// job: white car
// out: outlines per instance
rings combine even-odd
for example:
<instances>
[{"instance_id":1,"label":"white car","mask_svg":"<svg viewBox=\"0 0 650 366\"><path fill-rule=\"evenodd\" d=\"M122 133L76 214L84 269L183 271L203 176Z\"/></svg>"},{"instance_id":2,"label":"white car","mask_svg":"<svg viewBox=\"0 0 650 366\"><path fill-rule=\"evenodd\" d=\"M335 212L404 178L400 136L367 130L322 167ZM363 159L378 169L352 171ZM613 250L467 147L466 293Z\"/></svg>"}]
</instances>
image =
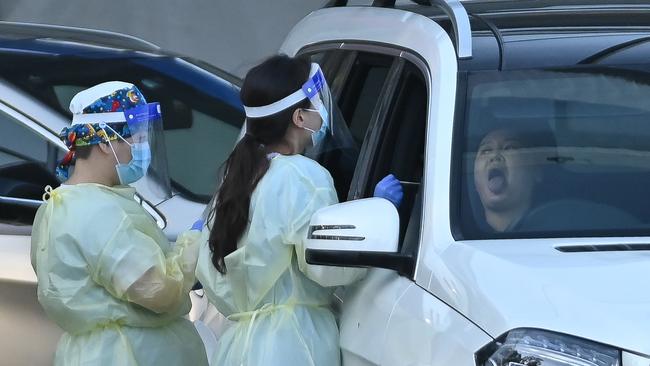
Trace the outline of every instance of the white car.
<instances>
[{"instance_id":1,"label":"white car","mask_svg":"<svg viewBox=\"0 0 650 366\"><path fill-rule=\"evenodd\" d=\"M650 365L650 237L650 66L650 4L630 1L433 1L401 2L377 0L372 6L345 6L346 1L331 1L331 6L308 15L291 31L280 50L289 55L303 55L321 63L357 146L325 156L320 161L332 172L342 203L315 213L306 256L311 264L371 267L365 280L339 293L342 359L345 366L371 365L500 366L538 365L555 366ZM403 181L406 195L397 215L390 206L379 206L371 196L374 185L390 171ZM483 172L479 163L484 155L493 155L507 162ZM523 187L534 188L527 196L514 177L523 170L532 174ZM505 143L497 142L491 131L509 131ZM498 211L526 207L518 216L505 216ZM510 217L509 226L499 225L493 217ZM515 155L523 159L519 166L509 165Z\"/></svg>"},{"instance_id":2,"label":"white car","mask_svg":"<svg viewBox=\"0 0 650 366\"><path fill-rule=\"evenodd\" d=\"M43 189L47 184L56 187L59 183L54 174L56 163L67 151L57 135L72 118L67 106L75 93L98 83L111 80L127 81L137 85L149 101L161 102L170 182L163 182L156 190L147 189L152 182L137 182L138 200L152 215L171 241L201 216L216 187L218 169L233 147L244 119L243 109L239 100L239 79L198 61L168 53L149 43L129 36L107 32L63 27L0 22L0 332L2 339L0 345L1 365L44 365L51 364L58 339L62 331L46 317L36 298L36 278L30 263L30 242L31 226L35 212L42 202Z\"/></svg>"}]
</instances>

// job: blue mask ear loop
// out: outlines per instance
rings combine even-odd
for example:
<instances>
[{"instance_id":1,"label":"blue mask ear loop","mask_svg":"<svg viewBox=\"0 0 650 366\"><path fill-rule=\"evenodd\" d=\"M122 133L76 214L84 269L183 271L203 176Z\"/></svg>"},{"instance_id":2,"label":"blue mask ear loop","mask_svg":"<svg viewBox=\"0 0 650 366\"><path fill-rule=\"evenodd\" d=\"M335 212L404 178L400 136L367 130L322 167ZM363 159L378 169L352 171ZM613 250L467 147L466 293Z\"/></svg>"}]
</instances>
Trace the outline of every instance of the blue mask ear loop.
<instances>
[{"instance_id":1,"label":"blue mask ear loop","mask_svg":"<svg viewBox=\"0 0 650 366\"><path fill-rule=\"evenodd\" d=\"M100 123L99 126L104 132L106 136L108 136L106 132L106 128L110 129L113 133L121 139L131 147L134 146L130 143L119 134L112 128L108 125L105 123ZM107 141L113 153L118 165L121 164L112 145L111 141L107 137Z\"/></svg>"}]
</instances>

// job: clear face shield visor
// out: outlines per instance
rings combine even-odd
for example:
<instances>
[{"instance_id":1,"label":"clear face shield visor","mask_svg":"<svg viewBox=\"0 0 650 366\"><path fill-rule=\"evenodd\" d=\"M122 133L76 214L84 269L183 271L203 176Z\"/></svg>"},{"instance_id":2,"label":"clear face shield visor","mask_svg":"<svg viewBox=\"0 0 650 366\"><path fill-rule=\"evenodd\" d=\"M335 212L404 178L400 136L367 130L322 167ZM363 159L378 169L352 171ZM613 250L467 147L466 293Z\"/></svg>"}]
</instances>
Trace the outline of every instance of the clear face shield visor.
<instances>
[{"instance_id":1,"label":"clear face shield visor","mask_svg":"<svg viewBox=\"0 0 650 366\"><path fill-rule=\"evenodd\" d=\"M129 141L114 131L119 138L130 146L132 158L129 162L118 161L118 176L134 186L140 194L149 200L159 202L171 197L171 191L170 180L167 167L166 150L163 131L162 115L159 103L150 103L119 112L94 114L92 118L100 117L106 121L100 123L100 127L110 129L112 128L104 122L116 123L125 122L128 126L131 136ZM125 176L141 173L142 178L131 182L136 177L129 179Z\"/></svg>"},{"instance_id":2,"label":"clear face shield visor","mask_svg":"<svg viewBox=\"0 0 650 366\"><path fill-rule=\"evenodd\" d=\"M332 96L327 82L321 69L318 64L312 63L309 79L303 85L301 90L312 105L313 109L319 113L322 123L320 131L322 131L331 136L333 132L332 107Z\"/></svg>"}]
</instances>

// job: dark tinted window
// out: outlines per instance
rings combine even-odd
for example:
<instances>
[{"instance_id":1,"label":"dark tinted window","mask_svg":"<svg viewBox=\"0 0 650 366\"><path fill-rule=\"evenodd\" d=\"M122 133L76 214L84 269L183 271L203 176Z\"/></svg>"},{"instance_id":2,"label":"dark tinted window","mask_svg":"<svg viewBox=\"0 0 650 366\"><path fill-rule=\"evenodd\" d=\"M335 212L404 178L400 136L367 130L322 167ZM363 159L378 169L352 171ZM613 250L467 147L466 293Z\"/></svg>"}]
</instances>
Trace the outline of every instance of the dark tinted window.
<instances>
[{"instance_id":1,"label":"dark tinted window","mask_svg":"<svg viewBox=\"0 0 650 366\"><path fill-rule=\"evenodd\" d=\"M8 223L14 225L31 225L36 209L42 198L43 189L46 185L57 186L58 182L56 178L52 173L56 159L61 157L62 151L59 147L46 141L43 137L33 131L19 121L0 111L0 223ZM19 200L29 200L33 202L25 202Z\"/></svg>"},{"instance_id":2,"label":"dark tinted window","mask_svg":"<svg viewBox=\"0 0 650 366\"><path fill-rule=\"evenodd\" d=\"M645 199L650 180L650 69L646 65L619 67L578 67L570 69L472 73L468 76L467 107L460 119L464 121L457 157L460 187L456 199L461 211L457 219L464 238L471 239L537 237L647 235L650 228L650 208Z\"/></svg>"},{"instance_id":3,"label":"dark tinted window","mask_svg":"<svg viewBox=\"0 0 650 366\"><path fill-rule=\"evenodd\" d=\"M310 55L312 61L317 62L321 65L331 88L337 109L334 113L334 124L344 124L345 129L341 130L341 126L335 127L335 131L346 135L345 144L332 149L317 157L318 161L329 170L334 180L340 202L347 200L351 182L355 172L360 151L378 104L380 96L385 87L386 80L394 58L390 56L361 52L336 50L318 53Z\"/></svg>"},{"instance_id":4,"label":"dark tinted window","mask_svg":"<svg viewBox=\"0 0 650 366\"><path fill-rule=\"evenodd\" d=\"M417 255L420 232L420 225L423 195L423 177L428 94L425 81L422 72L413 64L405 60L401 60L400 75L397 83L389 96L389 108L384 122L380 141L373 150L374 162L366 187L365 196L369 198L373 194L375 185L388 174L393 174L402 184L404 195L403 200L398 210L400 218L400 242L402 253Z\"/></svg>"},{"instance_id":5,"label":"dark tinted window","mask_svg":"<svg viewBox=\"0 0 650 366\"><path fill-rule=\"evenodd\" d=\"M392 57L367 53L359 53L352 66L346 83L341 93L339 104L345 118L349 124L351 133L355 140L359 145L363 142L385 82L392 63Z\"/></svg>"}]
</instances>

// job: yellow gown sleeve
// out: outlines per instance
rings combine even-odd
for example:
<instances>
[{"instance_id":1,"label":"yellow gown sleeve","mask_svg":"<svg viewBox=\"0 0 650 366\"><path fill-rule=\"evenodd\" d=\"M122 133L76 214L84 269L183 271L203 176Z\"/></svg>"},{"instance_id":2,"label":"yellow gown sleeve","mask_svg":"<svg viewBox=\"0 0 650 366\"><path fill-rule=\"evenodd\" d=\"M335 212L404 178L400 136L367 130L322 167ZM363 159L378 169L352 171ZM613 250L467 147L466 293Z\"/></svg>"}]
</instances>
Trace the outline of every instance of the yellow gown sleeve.
<instances>
[{"instance_id":1,"label":"yellow gown sleeve","mask_svg":"<svg viewBox=\"0 0 650 366\"><path fill-rule=\"evenodd\" d=\"M198 231L192 231L182 234L174 247L165 254L161 248L166 246L161 246L150 236L137 229L128 217L124 217L99 254L96 265L91 277L114 296L135 303L158 313L172 312L185 301L185 297L194 282L194 271L198 250Z\"/></svg>"}]
</instances>

